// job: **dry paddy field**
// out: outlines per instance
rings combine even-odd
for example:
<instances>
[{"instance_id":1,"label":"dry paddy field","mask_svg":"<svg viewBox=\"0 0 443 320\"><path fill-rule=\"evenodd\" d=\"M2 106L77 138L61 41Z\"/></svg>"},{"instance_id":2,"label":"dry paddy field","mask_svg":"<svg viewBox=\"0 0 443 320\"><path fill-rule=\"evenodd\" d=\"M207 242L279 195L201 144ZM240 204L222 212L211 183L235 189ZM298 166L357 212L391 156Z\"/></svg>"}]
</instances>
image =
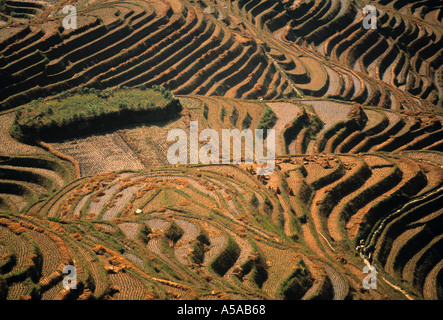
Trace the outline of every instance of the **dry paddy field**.
<instances>
[{"instance_id":1,"label":"dry paddy field","mask_svg":"<svg viewBox=\"0 0 443 320\"><path fill-rule=\"evenodd\" d=\"M54 148L64 154L71 156L79 162L80 168L81 176L90 176L113 171L117 171L127 169L133 170L144 169L143 164L134 152L127 145L118 133L107 133L109 134L96 135L69 141L51 143Z\"/></svg>"}]
</instances>

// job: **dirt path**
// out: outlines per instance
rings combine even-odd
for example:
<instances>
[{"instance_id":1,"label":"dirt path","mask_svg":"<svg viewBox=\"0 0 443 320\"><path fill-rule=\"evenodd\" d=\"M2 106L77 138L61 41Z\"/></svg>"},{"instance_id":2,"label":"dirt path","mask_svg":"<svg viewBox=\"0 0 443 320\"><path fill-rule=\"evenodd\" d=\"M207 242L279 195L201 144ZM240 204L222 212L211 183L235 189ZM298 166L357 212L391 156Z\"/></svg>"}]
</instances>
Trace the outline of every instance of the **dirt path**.
<instances>
[{"instance_id":1,"label":"dirt path","mask_svg":"<svg viewBox=\"0 0 443 320\"><path fill-rule=\"evenodd\" d=\"M384 278L382 277L380 277L380 278L392 287L403 294L406 298L410 300L414 300L414 298L413 298L402 289L399 287L393 284Z\"/></svg>"}]
</instances>

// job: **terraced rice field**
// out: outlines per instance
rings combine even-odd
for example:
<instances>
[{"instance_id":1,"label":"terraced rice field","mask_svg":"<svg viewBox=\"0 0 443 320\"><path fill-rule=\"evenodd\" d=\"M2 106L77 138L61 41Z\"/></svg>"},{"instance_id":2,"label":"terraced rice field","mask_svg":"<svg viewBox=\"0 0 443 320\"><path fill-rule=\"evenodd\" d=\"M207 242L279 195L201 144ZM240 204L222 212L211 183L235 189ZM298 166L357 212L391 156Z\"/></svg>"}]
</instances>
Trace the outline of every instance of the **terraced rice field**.
<instances>
[{"instance_id":1,"label":"terraced rice field","mask_svg":"<svg viewBox=\"0 0 443 320\"><path fill-rule=\"evenodd\" d=\"M290 96L305 95L351 101L384 108L433 111L436 104L440 107L441 83L441 24L438 4L433 2L406 6L406 2L373 1L379 12L377 29L368 31L362 27L362 10L349 0L288 2L256 1L233 1L215 10L209 10L185 1L107 3L105 0L82 5L78 29L71 31L60 32L51 21L41 24L51 7L42 12L41 8L28 2L14 1L14 5L35 6L24 15L30 20L27 28L14 27L18 22L12 17L5 17L9 33L3 41L2 48L3 59L1 67L8 80L0 99L4 108L10 108L33 99L82 86L102 88L115 86L162 85L179 94L219 95L233 98L274 99ZM206 3L207 9L214 4Z\"/></svg>"},{"instance_id":2,"label":"terraced rice field","mask_svg":"<svg viewBox=\"0 0 443 320\"><path fill-rule=\"evenodd\" d=\"M6 1L0 2L0 258L0 299L64 300L267 299L416 299L443 300L443 64L443 8L438 1L265 0L201 1L154 0L132 1ZM137 123L124 123L123 119L108 119L112 125L75 136L62 139L67 121L52 126L55 135L49 142L37 135L26 140L17 135L17 117L28 111L28 124L58 112L57 106L42 112L32 111L32 106L88 92L98 96L127 87L152 88L183 107L179 113L156 120L141 117ZM265 176L257 175L258 164L168 164L167 153L172 143L167 137L172 129L182 129L189 138L191 121L198 121L198 130L214 129L221 138L224 129L275 129L276 169ZM77 29L64 29L62 8L68 4L77 6ZM365 265L376 266L378 279L376 291L362 288ZM77 271L77 289L63 288L63 267L74 264ZM363 7L369 3L377 8L377 29L365 29ZM98 113L93 109L84 118L86 128ZM129 106L119 102L121 115ZM137 105L153 103L142 98ZM231 143L245 147L242 139ZM199 149L209 141L200 141Z\"/></svg>"}]
</instances>

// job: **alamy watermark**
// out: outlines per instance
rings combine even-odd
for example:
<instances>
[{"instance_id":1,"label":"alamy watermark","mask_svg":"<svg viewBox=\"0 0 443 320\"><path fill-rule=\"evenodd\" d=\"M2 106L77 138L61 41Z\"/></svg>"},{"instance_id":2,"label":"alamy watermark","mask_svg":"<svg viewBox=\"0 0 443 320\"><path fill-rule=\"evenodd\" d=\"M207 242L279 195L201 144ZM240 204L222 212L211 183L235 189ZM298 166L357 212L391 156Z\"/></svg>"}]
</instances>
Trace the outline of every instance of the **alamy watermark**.
<instances>
[{"instance_id":1,"label":"alamy watermark","mask_svg":"<svg viewBox=\"0 0 443 320\"><path fill-rule=\"evenodd\" d=\"M363 23L363 28L367 30L370 29L377 29L377 11L375 6L371 5L366 5L363 9L364 16Z\"/></svg>"},{"instance_id":2,"label":"alamy watermark","mask_svg":"<svg viewBox=\"0 0 443 320\"><path fill-rule=\"evenodd\" d=\"M251 164L255 163L261 165L267 164L266 166L257 168L257 175L267 175L272 173L275 168L275 129L266 129L266 139L264 137L264 129L256 129L254 134L251 129L245 129L241 131L238 129L222 129L221 152L222 150L222 164L231 164L231 139L232 141L232 164L240 164L242 161L242 149L244 149L244 164ZM181 129L173 129L168 132L167 142L177 141L169 147L167 154L167 159L170 164L220 164L220 140L219 133L213 129L204 129L199 133L197 121L190 121L189 141L185 130ZM266 156L264 154L264 140L266 140ZM199 150L199 142L203 142L204 144ZM188 141L189 143L189 154L188 151Z\"/></svg>"},{"instance_id":3,"label":"alamy watermark","mask_svg":"<svg viewBox=\"0 0 443 320\"><path fill-rule=\"evenodd\" d=\"M63 13L68 16L64 17L64 18L62 22L63 27L67 30L72 29L76 29L77 27L77 14L76 7L72 5L68 5L63 8Z\"/></svg>"},{"instance_id":4,"label":"alamy watermark","mask_svg":"<svg viewBox=\"0 0 443 320\"><path fill-rule=\"evenodd\" d=\"M68 274L64 277L63 282L63 288L66 290L77 289L77 275L75 266L71 265L66 265L63 269L63 274Z\"/></svg>"}]
</instances>

